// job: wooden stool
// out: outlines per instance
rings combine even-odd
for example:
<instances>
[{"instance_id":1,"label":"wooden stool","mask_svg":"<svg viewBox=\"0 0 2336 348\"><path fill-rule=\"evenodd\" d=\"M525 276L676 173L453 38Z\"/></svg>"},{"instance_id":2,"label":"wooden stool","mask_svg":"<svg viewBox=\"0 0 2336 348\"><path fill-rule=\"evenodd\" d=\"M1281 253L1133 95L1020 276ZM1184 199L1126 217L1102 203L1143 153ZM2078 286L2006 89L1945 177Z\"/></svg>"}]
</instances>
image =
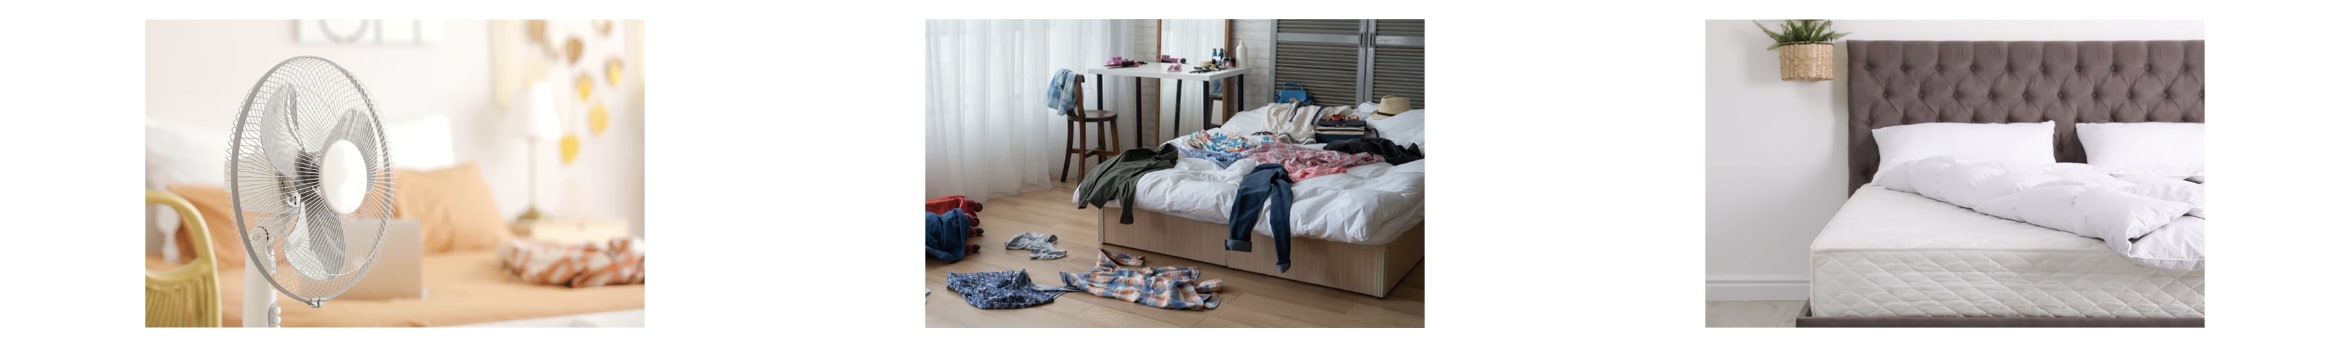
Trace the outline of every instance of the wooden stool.
<instances>
[{"instance_id":1,"label":"wooden stool","mask_svg":"<svg viewBox=\"0 0 2336 348\"><path fill-rule=\"evenodd\" d=\"M1121 151L1116 136L1116 113L1110 110L1084 109L1084 75L1079 75L1075 78L1073 99L1078 107L1074 113L1066 115L1066 139L1064 164L1058 178L1058 182L1066 181L1071 159L1075 158L1079 160L1082 179L1087 173L1087 157L1095 157L1099 166L1101 161L1118 155ZM1099 125L1102 143L1091 147L1079 147L1072 144L1084 145L1088 144L1087 125Z\"/></svg>"}]
</instances>

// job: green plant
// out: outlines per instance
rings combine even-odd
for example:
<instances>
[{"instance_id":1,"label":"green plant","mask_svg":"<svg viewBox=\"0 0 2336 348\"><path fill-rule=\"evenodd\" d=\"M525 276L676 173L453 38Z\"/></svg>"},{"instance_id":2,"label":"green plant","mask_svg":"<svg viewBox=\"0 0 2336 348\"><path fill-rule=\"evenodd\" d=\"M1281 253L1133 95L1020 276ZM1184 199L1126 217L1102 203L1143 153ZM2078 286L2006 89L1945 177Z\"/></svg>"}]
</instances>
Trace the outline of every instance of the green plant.
<instances>
[{"instance_id":1,"label":"green plant","mask_svg":"<svg viewBox=\"0 0 2336 348\"><path fill-rule=\"evenodd\" d=\"M1781 27L1781 31L1773 31L1762 24L1755 22L1765 34L1774 39L1775 43L1768 47L1769 51L1786 45L1828 43L1841 38L1850 33L1842 32L1832 32L1830 28L1831 20L1785 20Z\"/></svg>"}]
</instances>

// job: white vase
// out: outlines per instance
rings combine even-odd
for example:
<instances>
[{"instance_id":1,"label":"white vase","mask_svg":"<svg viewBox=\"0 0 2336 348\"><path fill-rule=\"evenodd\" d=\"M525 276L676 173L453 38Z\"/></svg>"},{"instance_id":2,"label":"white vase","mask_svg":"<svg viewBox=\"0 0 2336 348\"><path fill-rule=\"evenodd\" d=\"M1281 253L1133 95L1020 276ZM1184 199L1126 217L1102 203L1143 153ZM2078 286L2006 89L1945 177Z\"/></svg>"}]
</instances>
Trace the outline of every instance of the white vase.
<instances>
[{"instance_id":1,"label":"white vase","mask_svg":"<svg viewBox=\"0 0 2336 348\"><path fill-rule=\"evenodd\" d=\"M1233 58L1236 63L1245 66L1248 62L1245 53L1245 44L1241 43L1237 43L1233 54Z\"/></svg>"}]
</instances>

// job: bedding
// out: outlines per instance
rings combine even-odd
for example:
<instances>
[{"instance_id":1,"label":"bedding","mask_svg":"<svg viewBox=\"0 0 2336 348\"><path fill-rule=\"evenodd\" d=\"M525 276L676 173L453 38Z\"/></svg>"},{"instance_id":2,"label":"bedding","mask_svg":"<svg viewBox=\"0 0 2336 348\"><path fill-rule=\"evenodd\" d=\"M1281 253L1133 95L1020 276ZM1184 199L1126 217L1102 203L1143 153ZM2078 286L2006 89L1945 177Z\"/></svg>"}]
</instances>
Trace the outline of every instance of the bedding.
<instances>
[{"instance_id":1,"label":"bedding","mask_svg":"<svg viewBox=\"0 0 2336 348\"><path fill-rule=\"evenodd\" d=\"M1973 160L2001 162L2015 164L2047 164L2056 162L2053 153L2053 122L2040 122L2000 124L1943 123L1925 123L1885 127L1872 130L1879 150L1881 168L1885 170L1904 163L1939 156L1955 156Z\"/></svg>"},{"instance_id":2,"label":"bedding","mask_svg":"<svg viewBox=\"0 0 2336 348\"><path fill-rule=\"evenodd\" d=\"M1424 122L1424 109L1412 109L1384 119L1365 118L1380 137L1401 145L1424 145L1425 141Z\"/></svg>"},{"instance_id":3,"label":"bedding","mask_svg":"<svg viewBox=\"0 0 2336 348\"><path fill-rule=\"evenodd\" d=\"M2133 181L2114 177L2089 165L2069 163L2042 166L1966 160L1942 155L1884 170L1875 181L1893 191L1913 193L1981 213L2102 240L2108 248L2144 265L2178 271L2203 268L2203 215L2203 208L2203 185L2176 180ZM2197 220L2176 224L2185 217Z\"/></svg>"},{"instance_id":4,"label":"bedding","mask_svg":"<svg viewBox=\"0 0 2336 348\"><path fill-rule=\"evenodd\" d=\"M1992 217L1911 193L1893 191L1875 184L1859 188L1811 243L1811 312L1818 317L2074 317L2097 318L2203 318L2205 271L2174 271L2138 265L2097 240L2029 224Z\"/></svg>"},{"instance_id":5,"label":"bedding","mask_svg":"<svg viewBox=\"0 0 2336 348\"><path fill-rule=\"evenodd\" d=\"M1427 160L1420 159L1399 166L1381 162L1345 168L1345 173L1321 176L1294 183L1291 222L1293 238L1313 238L1345 243L1376 245L1389 243L1424 220L1424 173ZM1198 221L1222 223L1229 220L1232 201L1241 181L1260 161L1245 158L1223 168L1205 159L1181 158L1173 167L1142 175L1137 183L1135 208ZM1270 238L1270 229L1263 223L1252 230ZM1181 143L1183 138L1169 140L1171 144ZM1318 148L1323 144L1301 146ZM1208 132L1226 132L1219 128Z\"/></svg>"},{"instance_id":6,"label":"bedding","mask_svg":"<svg viewBox=\"0 0 2336 348\"><path fill-rule=\"evenodd\" d=\"M2080 123L2076 125L2077 134L2086 154L2086 162L2118 175L2143 175L2182 178L2204 175L2205 169L2205 144L2204 123L2149 122L2145 123Z\"/></svg>"}]
</instances>

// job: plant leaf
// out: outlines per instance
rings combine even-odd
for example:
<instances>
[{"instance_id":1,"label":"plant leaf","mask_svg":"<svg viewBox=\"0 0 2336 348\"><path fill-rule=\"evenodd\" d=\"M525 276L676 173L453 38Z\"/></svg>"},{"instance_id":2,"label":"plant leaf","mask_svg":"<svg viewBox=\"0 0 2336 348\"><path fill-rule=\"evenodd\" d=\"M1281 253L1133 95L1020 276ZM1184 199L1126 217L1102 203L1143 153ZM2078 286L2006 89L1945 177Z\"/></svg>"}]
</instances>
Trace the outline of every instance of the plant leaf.
<instances>
[{"instance_id":1,"label":"plant leaf","mask_svg":"<svg viewBox=\"0 0 2336 348\"><path fill-rule=\"evenodd\" d=\"M1754 21L1758 28L1774 41L1778 42L1782 42L1785 40L1785 36L1775 31L1773 31L1757 21ZM1767 48L1769 50L1775 50L1780 44L1773 44Z\"/></svg>"}]
</instances>

